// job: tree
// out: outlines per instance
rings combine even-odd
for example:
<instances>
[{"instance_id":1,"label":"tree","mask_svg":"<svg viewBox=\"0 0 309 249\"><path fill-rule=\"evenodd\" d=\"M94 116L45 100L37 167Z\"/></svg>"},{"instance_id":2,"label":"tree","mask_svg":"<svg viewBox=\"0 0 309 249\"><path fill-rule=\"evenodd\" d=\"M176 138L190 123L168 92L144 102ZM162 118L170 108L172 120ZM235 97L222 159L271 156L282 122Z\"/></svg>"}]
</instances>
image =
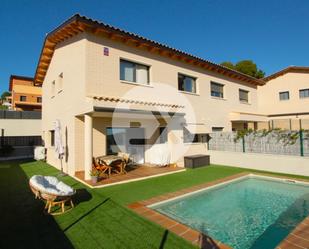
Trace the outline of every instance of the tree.
<instances>
[{"instance_id":1,"label":"tree","mask_svg":"<svg viewBox=\"0 0 309 249\"><path fill-rule=\"evenodd\" d=\"M0 104L0 110L7 110L8 108L8 107Z\"/></svg>"},{"instance_id":2,"label":"tree","mask_svg":"<svg viewBox=\"0 0 309 249\"><path fill-rule=\"evenodd\" d=\"M228 61L224 61L226 62L222 62L220 65L224 66L231 69L235 70L235 66L232 62Z\"/></svg>"},{"instance_id":3,"label":"tree","mask_svg":"<svg viewBox=\"0 0 309 249\"><path fill-rule=\"evenodd\" d=\"M231 62L223 62L220 64L231 69L233 69L245 74L246 74L259 79L264 77L265 76L265 72L264 72L260 69L258 69L256 64L251 60L244 60L240 61L235 64L234 64Z\"/></svg>"},{"instance_id":4,"label":"tree","mask_svg":"<svg viewBox=\"0 0 309 249\"><path fill-rule=\"evenodd\" d=\"M11 93L6 91L4 91L1 96L1 100L4 100L6 97L11 96Z\"/></svg>"},{"instance_id":5,"label":"tree","mask_svg":"<svg viewBox=\"0 0 309 249\"><path fill-rule=\"evenodd\" d=\"M265 74L265 72L259 69L256 74L256 78L261 79L259 78L264 78Z\"/></svg>"},{"instance_id":6,"label":"tree","mask_svg":"<svg viewBox=\"0 0 309 249\"><path fill-rule=\"evenodd\" d=\"M258 69L256 64L251 60L243 60L236 63L235 67L237 71L238 71L256 78L263 78L265 74L262 70Z\"/></svg>"}]
</instances>

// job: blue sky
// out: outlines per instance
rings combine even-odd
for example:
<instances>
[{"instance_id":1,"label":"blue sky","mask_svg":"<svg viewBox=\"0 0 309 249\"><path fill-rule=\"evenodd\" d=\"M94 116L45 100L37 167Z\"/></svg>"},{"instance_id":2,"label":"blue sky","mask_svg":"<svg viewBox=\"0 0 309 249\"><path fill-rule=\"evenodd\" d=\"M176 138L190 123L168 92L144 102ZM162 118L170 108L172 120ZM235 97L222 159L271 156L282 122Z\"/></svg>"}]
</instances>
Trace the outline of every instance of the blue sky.
<instances>
[{"instance_id":1,"label":"blue sky","mask_svg":"<svg viewBox=\"0 0 309 249\"><path fill-rule=\"evenodd\" d=\"M218 0L185 1L169 0L164 1L140 0L115 0L111 1L95 0L52 0L28 1L0 0L0 92L8 88L8 79L11 74L33 76L35 71L39 55L45 35L75 13L79 13L166 44L212 61L218 63L228 60L234 62L244 59L253 59L261 69L270 74L289 65L309 66L308 60L309 56L309 20L308 16L309 6L309 1L304 0L284 1L286 0L269 1L261 0L257 1L249 0L222 1Z\"/></svg>"}]
</instances>

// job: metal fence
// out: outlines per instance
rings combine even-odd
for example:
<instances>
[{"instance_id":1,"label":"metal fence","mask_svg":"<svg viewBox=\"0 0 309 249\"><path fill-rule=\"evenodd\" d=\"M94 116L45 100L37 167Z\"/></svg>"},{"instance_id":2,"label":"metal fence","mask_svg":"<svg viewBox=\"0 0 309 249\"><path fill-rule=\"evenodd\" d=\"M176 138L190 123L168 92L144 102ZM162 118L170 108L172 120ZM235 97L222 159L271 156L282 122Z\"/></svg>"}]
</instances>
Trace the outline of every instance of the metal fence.
<instances>
[{"instance_id":1,"label":"metal fence","mask_svg":"<svg viewBox=\"0 0 309 249\"><path fill-rule=\"evenodd\" d=\"M259 132L255 132L248 134L244 136L238 136L236 132L218 132L210 134L211 139L209 140L208 145L209 150L230 151L235 152L254 153L273 154L282 155L305 156L309 156L309 131L292 132L292 131L276 131L267 133Z\"/></svg>"},{"instance_id":2,"label":"metal fence","mask_svg":"<svg viewBox=\"0 0 309 249\"><path fill-rule=\"evenodd\" d=\"M41 112L37 111L16 111L4 110L0 110L0 119L41 119Z\"/></svg>"},{"instance_id":3,"label":"metal fence","mask_svg":"<svg viewBox=\"0 0 309 249\"><path fill-rule=\"evenodd\" d=\"M214 132L216 133L211 133L210 136L211 138L208 143L208 147L210 150L229 151L239 152L243 152L243 146L241 140L235 141L236 137L236 133L232 132Z\"/></svg>"},{"instance_id":4,"label":"metal fence","mask_svg":"<svg viewBox=\"0 0 309 249\"><path fill-rule=\"evenodd\" d=\"M0 154L0 162L3 161L9 160L22 159L33 158L34 156L34 147L32 146L15 146L13 150L9 155L4 156Z\"/></svg>"},{"instance_id":5,"label":"metal fence","mask_svg":"<svg viewBox=\"0 0 309 249\"><path fill-rule=\"evenodd\" d=\"M39 146L43 145L43 142L41 136L1 136L0 139L0 146L6 145L17 146Z\"/></svg>"}]
</instances>

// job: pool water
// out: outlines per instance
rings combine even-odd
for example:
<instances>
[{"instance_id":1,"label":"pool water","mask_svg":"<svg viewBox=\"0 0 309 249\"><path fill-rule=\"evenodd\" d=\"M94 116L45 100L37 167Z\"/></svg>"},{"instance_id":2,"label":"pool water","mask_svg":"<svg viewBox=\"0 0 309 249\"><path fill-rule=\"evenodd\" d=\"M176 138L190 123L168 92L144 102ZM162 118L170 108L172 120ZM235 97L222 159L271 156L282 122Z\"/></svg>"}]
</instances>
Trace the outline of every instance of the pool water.
<instances>
[{"instance_id":1,"label":"pool water","mask_svg":"<svg viewBox=\"0 0 309 249\"><path fill-rule=\"evenodd\" d=\"M262 249L275 248L303 219L309 215L309 186L295 183L272 180L251 176L230 183L189 195L189 196L152 206L153 209L195 229L204 232L213 238L222 242L236 249Z\"/></svg>"}]
</instances>

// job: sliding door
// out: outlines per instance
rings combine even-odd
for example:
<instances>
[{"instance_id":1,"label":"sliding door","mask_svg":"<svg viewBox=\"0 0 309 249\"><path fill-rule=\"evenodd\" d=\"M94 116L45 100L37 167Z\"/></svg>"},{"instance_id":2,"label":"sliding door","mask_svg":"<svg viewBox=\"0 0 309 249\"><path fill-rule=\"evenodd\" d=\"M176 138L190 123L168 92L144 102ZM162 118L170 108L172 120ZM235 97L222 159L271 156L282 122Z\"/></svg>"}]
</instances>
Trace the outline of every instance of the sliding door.
<instances>
[{"instance_id":1,"label":"sliding door","mask_svg":"<svg viewBox=\"0 0 309 249\"><path fill-rule=\"evenodd\" d=\"M116 127L108 127L106 130L106 154L110 155L115 154L119 152L125 152L130 154L133 159L135 163L144 163L145 139L145 135L144 128L138 128Z\"/></svg>"}]
</instances>

